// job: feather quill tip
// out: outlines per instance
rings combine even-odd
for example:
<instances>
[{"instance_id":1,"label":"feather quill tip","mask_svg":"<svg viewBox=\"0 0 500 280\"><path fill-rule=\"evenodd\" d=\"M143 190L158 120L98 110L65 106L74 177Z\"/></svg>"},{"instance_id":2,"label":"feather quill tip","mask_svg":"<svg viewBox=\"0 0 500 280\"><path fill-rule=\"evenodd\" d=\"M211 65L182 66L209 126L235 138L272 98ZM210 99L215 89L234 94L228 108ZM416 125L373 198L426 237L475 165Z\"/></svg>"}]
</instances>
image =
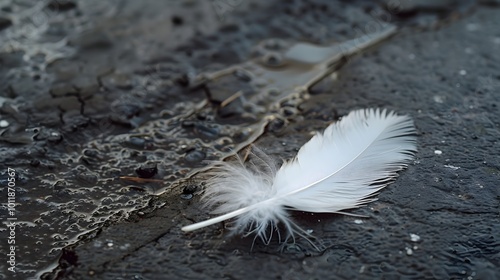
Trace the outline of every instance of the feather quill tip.
<instances>
[{"instance_id":1,"label":"feather quill tip","mask_svg":"<svg viewBox=\"0 0 500 280\"><path fill-rule=\"evenodd\" d=\"M246 162L240 157L231 162L220 162L210 173L202 199L205 208L213 209L213 214L220 215L211 219L183 227L183 231L193 231L234 217L233 233L242 233L246 236L253 234L267 244L272 240L273 232L277 231L281 243L281 237L278 224L285 228L285 241L297 235L307 238L311 236L291 220L288 210L322 213L334 213L347 214L340 211L362 206L374 200L373 195L389 184L398 176L397 172L405 168L416 152L416 130L410 117L378 109L366 109L353 111L339 121L328 126L323 133L318 133L302 146L295 157L278 168L276 162L260 150L254 147L250 160Z\"/></svg>"}]
</instances>

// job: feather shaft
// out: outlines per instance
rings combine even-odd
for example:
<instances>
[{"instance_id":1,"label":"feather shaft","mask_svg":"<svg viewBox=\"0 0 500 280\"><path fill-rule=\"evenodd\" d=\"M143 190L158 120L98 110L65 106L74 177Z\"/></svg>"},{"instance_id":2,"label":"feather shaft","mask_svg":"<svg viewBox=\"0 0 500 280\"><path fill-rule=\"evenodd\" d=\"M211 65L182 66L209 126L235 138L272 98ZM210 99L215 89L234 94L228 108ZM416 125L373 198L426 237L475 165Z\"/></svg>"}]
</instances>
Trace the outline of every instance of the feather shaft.
<instances>
[{"instance_id":1,"label":"feather shaft","mask_svg":"<svg viewBox=\"0 0 500 280\"><path fill-rule=\"evenodd\" d=\"M254 207L250 206L248 207L242 208L223 215L219 216L200 222L186 226L182 227L181 230L187 232L192 231L221 222L226 220L237 216L247 212L251 210Z\"/></svg>"},{"instance_id":2,"label":"feather shaft","mask_svg":"<svg viewBox=\"0 0 500 280\"><path fill-rule=\"evenodd\" d=\"M259 207L260 205L264 203L268 203L271 201L277 199L275 198L271 198L271 199L252 205L221 215L207 220L186 226L182 227L181 230L187 232L192 231L221 222L237 216L241 215L254 209Z\"/></svg>"}]
</instances>

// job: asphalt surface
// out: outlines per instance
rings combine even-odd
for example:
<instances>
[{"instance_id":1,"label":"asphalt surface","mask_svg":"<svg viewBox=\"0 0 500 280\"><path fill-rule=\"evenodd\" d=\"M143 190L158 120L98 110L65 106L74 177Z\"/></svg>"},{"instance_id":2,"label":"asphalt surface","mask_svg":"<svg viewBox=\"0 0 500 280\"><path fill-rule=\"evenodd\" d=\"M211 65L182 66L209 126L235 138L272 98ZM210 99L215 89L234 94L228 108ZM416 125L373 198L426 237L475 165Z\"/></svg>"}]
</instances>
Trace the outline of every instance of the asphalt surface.
<instances>
[{"instance_id":1,"label":"asphalt surface","mask_svg":"<svg viewBox=\"0 0 500 280\"><path fill-rule=\"evenodd\" d=\"M0 263L0 279L461 279L500 279L500 130L500 30L498 1L382 1L370 3L362 1L218 1L209 2L181 1L24 1L8 1L0 5L0 184L7 186L9 177L16 177L15 213L10 215L6 188L2 188L1 254L8 254L9 217L16 218L16 274L12 273L7 262ZM315 131L320 131L351 110L372 107L386 108L413 117L418 133L418 151L415 161L367 207L350 211L370 218L323 214L293 213L296 223L311 231L323 247L318 252L302 239L287 245L253 243L253 237L228 236L223 223L185 234L180 227L209 217L199 201L204 179L203 169L209 160L219 160L253 142L276 159L290 159ZM352 58L336 72L309 89L309 95L291 96L278 104L246 104L240 98L223 107L220 104L243 88L246 95L256 94L244 78L214 79L197 86L197 76L241 63L259 54L255 47L263 40L276 38L291 42L307 41L322 45L346 40L375 31L387 22L400 28L392 38ZM8 167L15 170L15 176L9 176Z\"/></svg>"}]
</instances>

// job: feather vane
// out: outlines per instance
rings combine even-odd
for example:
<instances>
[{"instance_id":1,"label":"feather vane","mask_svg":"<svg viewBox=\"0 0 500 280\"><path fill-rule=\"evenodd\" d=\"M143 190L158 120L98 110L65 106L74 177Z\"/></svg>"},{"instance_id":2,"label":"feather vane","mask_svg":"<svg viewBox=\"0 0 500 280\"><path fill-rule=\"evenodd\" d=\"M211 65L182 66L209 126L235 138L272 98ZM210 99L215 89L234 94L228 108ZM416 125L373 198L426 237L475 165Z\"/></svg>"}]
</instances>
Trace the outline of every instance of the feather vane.
<instances>
[{"instance_id":1,"label":"feather vane","mask_svg":"<svg viewBox=\"0 0 500 280\"><path fill-rule=\"evenodd\" d=\"M309 235L290 220L288 210L322 213L339 213L343 210L359 207L375 200L373 195L393 181L397 176L397 172L405 168L416 152L416 132L411 118L379 109L366 109L353 111L339 121L331 125L322 133L317 134L300 148L295 158L286 162L278 169L275 162L263 152L254 148L254 158L246 163L239 157L236 162L221 162L212 173L203 196L207 208L214 209L213 213L221 216L183 227L182 231L191 231L235 217L235 233L257 234L267 245L279 223L284 226L288 237L293 237L294 233L303 236Z\"/></svg>"}]
</instances>

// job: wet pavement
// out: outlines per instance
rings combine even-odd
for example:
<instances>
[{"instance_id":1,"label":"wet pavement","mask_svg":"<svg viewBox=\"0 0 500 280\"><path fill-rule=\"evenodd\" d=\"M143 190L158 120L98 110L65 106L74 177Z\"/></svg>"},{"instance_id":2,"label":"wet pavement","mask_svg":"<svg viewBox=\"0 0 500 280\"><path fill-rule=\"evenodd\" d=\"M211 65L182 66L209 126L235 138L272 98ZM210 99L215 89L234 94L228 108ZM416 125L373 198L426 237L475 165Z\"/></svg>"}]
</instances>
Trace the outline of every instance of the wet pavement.
<instances>
[{"instance_id":1,"label":"wet pavement","mask_svg":"<svg viewBox=\"0 0 500 280\"><path fill-rule=\"evenodd\" d=\"M0 178L2 193L1 253L9 254L9 221L15 221L15 275L6 261L0 264L0 279L221 279L287 279L372 278L500 279L500 172L499 119L500 87L500 3L496 1L352 1L156 1L7 1L0 3ZM202 209L198 199L203 187L203 172L213 160L221 160L252 143L277 158L290 159L310 136L353 109L381 106L413 117L419 132L417 159L370 205L351 212L371 218L303 213L293 213L297 223L311 232L325 248L318 252L301 239L279 251L279 244L252 244L253 238L228 237L222 223L186 235L180 227L210 217ZM318 63L317 56L300 55L312 44L323 47L383 30L391 26L398 26L396 34L373 47L343 61L313 86L295 78L312 69L303 63ZM300 65L293 59L276 55L291 46L297 46ZM9 178L15 178L15 207L9 203ZM274 66L290 73L294 78L272 70ZM258 64L265 70L252 72Z\"/></svg>"}]
</instances>

